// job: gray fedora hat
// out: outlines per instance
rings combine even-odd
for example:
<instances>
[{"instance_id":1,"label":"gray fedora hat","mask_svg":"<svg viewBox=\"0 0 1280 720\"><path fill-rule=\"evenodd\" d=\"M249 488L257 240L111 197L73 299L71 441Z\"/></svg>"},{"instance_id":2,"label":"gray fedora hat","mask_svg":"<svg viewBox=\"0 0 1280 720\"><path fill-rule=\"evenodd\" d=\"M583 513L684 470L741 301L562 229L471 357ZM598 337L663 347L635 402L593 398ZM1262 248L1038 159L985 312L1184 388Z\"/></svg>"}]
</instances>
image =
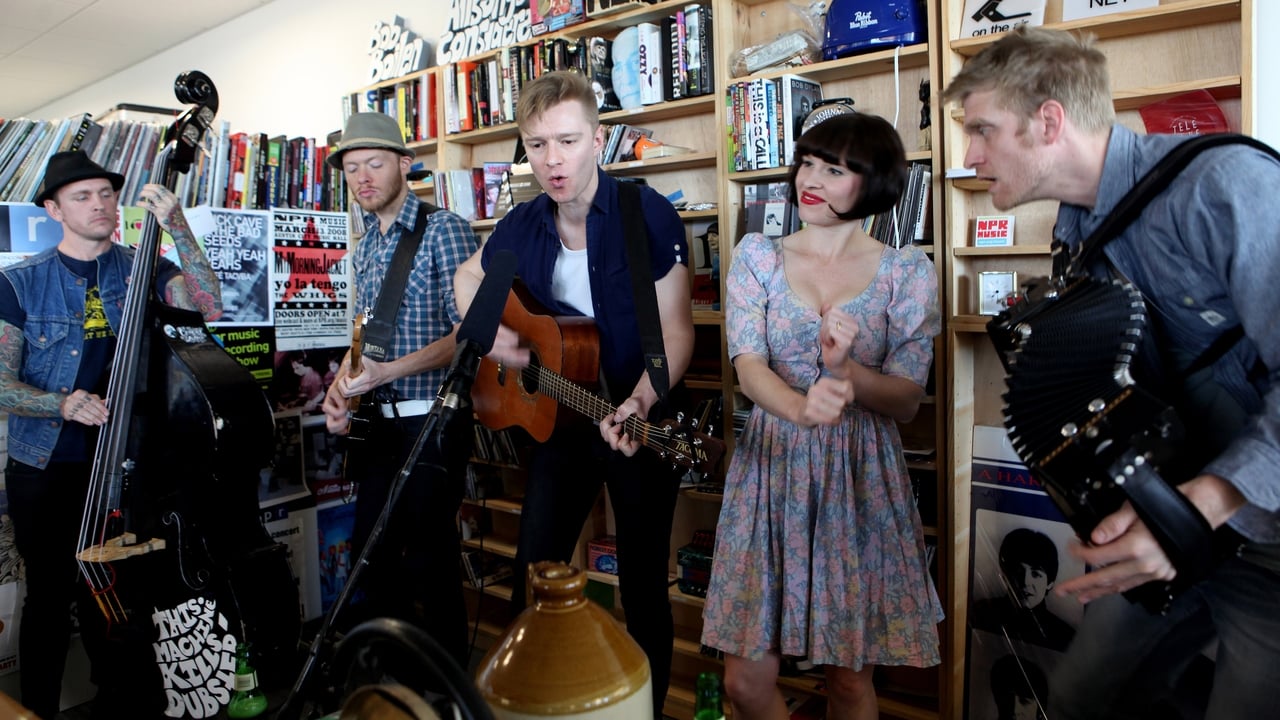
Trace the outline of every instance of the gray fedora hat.
<instances>
[{"instance_id":1,"label":"gray fedora hat","mask_svg":"<svg viewBox=\"0 0 1280 720\"><path fill-rule=\"evenodd\" d=\"M124 183L123 175L108 171L88 158L83 150L58 152L51 156L47 164L40 192L34 200L34 204L43 205L46 200L52 199L57 190L68 184L87 179L104 178L109 180L114 190L119 191Z\"/></svg>"},{"instance_id":2,"label":"gray fedora hat","mask_svg":"<svg viewBox=\"0 0 1280 720\"><path fill-rule=\"evenodd\" d=\"M363 112L353 114L349 117L337 148L325 161L335 169L342 169L342 156L348 150L368 148L387 149L412 158L416 154L406 146L402 132L396 121L388 115L378 112Z\"/></svg>"}]
</instances>

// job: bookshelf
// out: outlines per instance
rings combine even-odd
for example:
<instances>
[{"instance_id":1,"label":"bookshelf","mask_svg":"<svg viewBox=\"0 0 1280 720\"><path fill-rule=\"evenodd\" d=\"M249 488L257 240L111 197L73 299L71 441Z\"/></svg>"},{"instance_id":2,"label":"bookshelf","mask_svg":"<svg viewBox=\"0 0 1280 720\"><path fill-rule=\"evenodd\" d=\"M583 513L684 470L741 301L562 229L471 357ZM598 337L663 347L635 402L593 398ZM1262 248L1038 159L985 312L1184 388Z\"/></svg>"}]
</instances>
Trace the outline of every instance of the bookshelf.
<instances>
[{"instance_id":1,"label":"bookshelf","mask_svg":"<svg viewBox=\"0 0 1280 720\"><path fill-rule=\"evenodd\" d=\"M976 278L983 271L1014 270L1022 278L1048 274L1050 267L1049 243L1057 209L1056 203L1034 202L1006 212L1017 216L1014 245L1006 247L970 247L970 226L975 216L1001 213L993 208L982 180L945 181L943 230L951 241L941 260L947 274L945 341L948 359L946 451L952 480L946 504L952 554L945 581L947 594L963 601L950 603L948 685L962 689L967 636L966 599L969 593L971 489L975 426L1002 426L1003 369L985 334L988 317L977 314ZM1166 0L1153 7L1061 23L1063 0L1046 0L1045 26L1092 34L1108 58L1118 123L1144 133L1138 107L1193 89L1208 89L1223 109L1233 130L1248 134L1256 90L1251 70L1253 1L1249 0ZM965 5L959 0L943 0L940 4L940 54L942 78L953 77L968 59L999 37L958 38ZM962 126L963 110L948 106L941 122L946 168L961 168L967 145ZM949 706L951 716L960 717L962 691Z\"/></svg>"},{"instance_id":2,"label":"bookshelf","mask_svg":"<svg viewBox=\"0 0 1280 720\"><path fill-rule=\"evenodd\" d=\"M600 114L602 124L625 124L652 129L654 139L691 149L686 155L605 164L604 169L613 175L642 177L664 196L678 193L697 208L682 211L691 244L710 222L718 223L720 276L716 281L721 307L694 310L695 356L685 380L696 400L717 394L725 399L718 430L731 454L733 447L732 414L747 402L737 389L725 342L724 277L745 219L743 188L755 182L786 179L786 167L734 172L726 141L727 113L724 100L729 85L749 78L731 76L729 59L737 50L767 42L802 23L785 0L706 0L700 4L712 9L710 48L715 67L711 93ZM942 188L940 116L935 98L928 101L932 126L923 132L918 128L921 106L917 96L921 81L928 80L936 93L940 62L933 41L792 68L769 68L750 77L777 78L790 73L822 84L824 97L853 96L857 110L879 114L898 124L910 161L925 164L932 173L931 192L936 199ZM444 116L445 76L454 66L443 66L357 90L348 97L395 93L394 87L435 75L435 135L412 145L424 167L438 173L512 160L517 130L511 121L456 133L447 132ZM942 502L947 493L945 425L948 414L945 396L932 391L914 421L900 428L909 445L923 452L911 462L927 493L936 496L937 516L925 519L928 536L937 540L941 579L949 563L951 534ZM699 670L724 668L697 650L703 600L673 589L672 604L677 628L676 655L666 712L676 718L691 717L693 680ZM911 690L882 692L881 709L885 717L936 718L960 687L945 681L953 675L934 670L894 672L887 685ZM603 16L533 39L609 37L642 22L658 23L691 3L686 0L660 0ZM671 544L671 571L675 574L677 549L689 543L695 530L714 528L720 509L720 494L684 489L678 502ZM603 501L584 530L579 548L610 525ZM948 365L939 338L932 386L943 387ZM816 692L815 683L787 679L784 683L788 694ZM939 37L936 4L930 1L927 16L929 38ZM931 219L938 238L943 237L941 202L932 202ZM954 615L955 598L940 580L937 585L950 618ZM495 219L473 221L472 227L482 238L496 225ZM613 595L609 578L591 573L592 584ZM491 628L503 624L480 613L481 626ZM462 61L485 63L495 52ZM430 184L413 186L419 194L433 192ZM946 278L940 264L939 284L945 288ZM934 244L922 249L935 255ZM492 506L485 512L503 514Z\"/></svg>"}]
</instances>

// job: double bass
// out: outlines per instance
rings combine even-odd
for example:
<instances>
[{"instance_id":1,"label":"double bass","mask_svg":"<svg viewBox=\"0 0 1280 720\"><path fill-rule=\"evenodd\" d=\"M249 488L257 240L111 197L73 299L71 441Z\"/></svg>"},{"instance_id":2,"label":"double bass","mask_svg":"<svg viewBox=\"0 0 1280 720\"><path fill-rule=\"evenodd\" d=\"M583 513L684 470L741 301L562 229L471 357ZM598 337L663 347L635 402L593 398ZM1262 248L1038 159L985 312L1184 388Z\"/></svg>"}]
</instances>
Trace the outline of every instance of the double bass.
<instances>
[{"instance_id":1,"label":"double bass","mask_svg":"<svg viewBox=\"0 0 1280 720\"><path fill-rule=\"evenodd\" d=\"M76 560L109 627L108 640L123 658L149 658L154 667L140 670L141 706L162 707L168 717L210 717L229 701L233 691L236 645L248 642L263 665L290 658L297 651L301 620L297 586L288 563L286 546L274 541L263 526L257 491L261 469L270 466L274 453L274 421L269 401L250 373L211 336L200 313L163 304L155 286L161 239L156 218L147 213L138 242L105 397L111 416L99 432ZM193 106L170 126L149 177L172 190L193 162L218 108L217 92L207 75L189 70L175 80L175 95Z\"/></svg>"}]
</instances>

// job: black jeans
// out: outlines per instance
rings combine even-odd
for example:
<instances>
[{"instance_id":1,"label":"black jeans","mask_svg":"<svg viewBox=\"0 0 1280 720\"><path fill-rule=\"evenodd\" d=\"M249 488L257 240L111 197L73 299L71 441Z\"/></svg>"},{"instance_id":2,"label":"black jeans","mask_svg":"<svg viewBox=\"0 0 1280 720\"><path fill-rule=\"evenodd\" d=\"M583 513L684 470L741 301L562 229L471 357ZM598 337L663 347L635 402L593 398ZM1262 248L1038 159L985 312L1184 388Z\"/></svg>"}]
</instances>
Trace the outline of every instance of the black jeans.
<instances>
[{"instance_id":1,"label":"black jeans","mask_svg":"<svg viewBox=\"0 0 1280 720\"><path fill-rule=\"evenodd\" d=\"M459 565L461 547L455 522L464 492L466 467L473 447L472 421L468 413L458 413L448 429L440 450L434 438L428 439L406 481L383 534L358 582L363 598L353 607L355 621L379 617L397 617L421 627L453 657L465 672L468 658L467 617ZM352 563L359 557L385 505L394 480L399 475L428 417L424 415L395 419L375 418L367 439L349 446L348 479L359 483L352 543Z\"/></svg>"},{"instance_id":2,"label":"black jeans","mask_svg":"<svg viewBox=\"0 0 1280 720\"><path fill-rule=\"evenodd\" d=\"M598 427L588 422L576 422L557 430L547 442L534 447L521 516L512 601L517 611L525 604L525 569L529 563L546 560L569 562L584 523L594 505L602 482L607 486L614 513L621 601L626 610L627 631L645 652L651 668L655 718L661 718L670 675L674 633L668 581L671 532L680 476L646 448L630 459L610 449L600 437Z\"/></svg>"},{"instance_id":3,"label":"black jeans","mask_svg":"<svg viewBox=\"0 0 1280 720\"><path fill-rule=\"evenodd\" d=\"M9 513L13 523L16 547L25 562L26 590L19 633L20 686L23 704L42 718L53 718L58 712L62 681L69 644L73 604L79 621L81 638L91 663L91 679L101 688L94 709L108 704L106 694L121 699L136 717L159 716L164 704L154 663L154 651L144 639L134 643L125 637L129 628L115 628L108 642L106 623L75 560L91 467L90 463L53 463L43 470L9 459L5 479ZM149 616L144 611L139 622L149 624Z\"/></svg>"}]
</instances>

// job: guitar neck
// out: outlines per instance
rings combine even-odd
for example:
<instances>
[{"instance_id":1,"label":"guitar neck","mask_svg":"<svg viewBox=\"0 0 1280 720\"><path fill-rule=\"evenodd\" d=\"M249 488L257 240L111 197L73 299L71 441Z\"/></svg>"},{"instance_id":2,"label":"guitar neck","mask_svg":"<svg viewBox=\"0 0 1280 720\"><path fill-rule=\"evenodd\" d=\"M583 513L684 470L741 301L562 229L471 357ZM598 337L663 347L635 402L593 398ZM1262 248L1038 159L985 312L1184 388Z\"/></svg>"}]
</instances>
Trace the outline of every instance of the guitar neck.
<instances>
[{"instance_id":1,"label":"guitar neck","mask_svg":"<svg viewBox=\"0 0 1280 720\"><path fill-rule=\"evenodd\" d=\"M537 386L540 392L554 399L560 404L588 417L598 424L616 411L616 407L588 390L552 371L539 365ZM661 441L666 438L666 433L654 425L633 415L624 420L624 432L629 436L640 441L644 446L659 452L671 452L671 448Z\"/></svg>"}]
</instances>

